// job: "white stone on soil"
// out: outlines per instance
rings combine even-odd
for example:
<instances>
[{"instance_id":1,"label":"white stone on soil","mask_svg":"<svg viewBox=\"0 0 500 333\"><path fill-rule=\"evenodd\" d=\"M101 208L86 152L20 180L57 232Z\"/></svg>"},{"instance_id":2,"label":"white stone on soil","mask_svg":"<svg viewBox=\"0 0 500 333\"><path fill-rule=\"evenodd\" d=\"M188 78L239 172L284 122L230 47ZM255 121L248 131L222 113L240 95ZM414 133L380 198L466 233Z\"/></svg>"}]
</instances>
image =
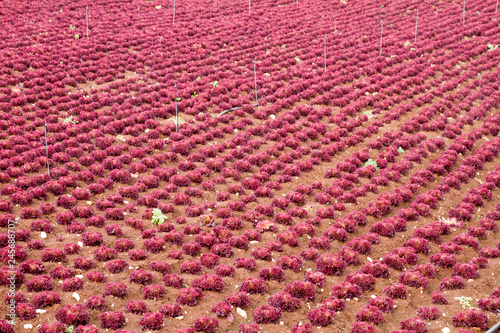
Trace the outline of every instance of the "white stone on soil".
<instances>
[{"instance_id":1,"label":"white stone on soil","mask_svg":"<svg viewBox=\"0 0 500 333\"><path fill-rule=\"evenodd\" d=\"M246 311L238 307L237 306L236 312L242 317L246 319L247 318L247 314Z\"/></svg>"}]
</instances>

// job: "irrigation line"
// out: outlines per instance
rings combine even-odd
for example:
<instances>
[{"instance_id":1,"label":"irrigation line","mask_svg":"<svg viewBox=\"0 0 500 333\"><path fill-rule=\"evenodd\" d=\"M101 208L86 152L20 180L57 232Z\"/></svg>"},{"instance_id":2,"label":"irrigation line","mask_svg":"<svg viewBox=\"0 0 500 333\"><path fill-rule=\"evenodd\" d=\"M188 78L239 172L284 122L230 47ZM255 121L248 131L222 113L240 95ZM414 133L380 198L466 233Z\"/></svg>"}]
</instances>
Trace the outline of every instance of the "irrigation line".
<instances>
[{"instance_id":1,"label":"irrigation line","mask_svg":"<svg viewBox=\"0 0 500 333\"><path fill-rule=\"evenodd\" d=\"M173 24L175 24L175 15L176 1L174 0L173 5Z\"/></svg>"},{"instance_id":2,"label":"irrigation line","mask_svg":"<svg viewBox=\"0 0 500 333\"><path fill-rule=\"evenodd\" d=\"M242 109L242 107L236 107L226 110L223 111L216 116L217 117L219 117L229 112L234 111L240 109ZM258 106L258 103L254 103L256 104L252 104L252 106Z\"/></svg>"},{"instance_id":3,"label":"irrigation line","mask_svg":"<svg viewBox=\"0 0 500 333\"><path fill-rule=\"evenodd\" d=\"M87 36L87 42L89 39L89 26L88 11L88 6L86 6L86 20Z\"/></svg>"},{"instance_id":4,"label":"irrigation line","mask_svg":"<svg viewBox=\"0 0 500 333\"><path fill-rule=\"evenodd\" d=\"M462 16L463 26L465 23L465 10L466 0L464 0L463 7Z\"/></svg>"},{"instance_id":5,"label":"irrigation line","mask_svg":"<svg viewBox=\"0 0 500 333\"><path fill-rule=\"evenodd\" d=\"M416 20L415 35L415 44L417 41L417 36L418 20L418 7L417 9Z\"/></svg>"},{"instance_id":6,"label":"irrigation line","mask_svg":"<svg viewBox=\"0 0 500 333\"><path fill-rule=\"evenodd\" d=\"M177 83L174 83L174 92L175 104L176 120L176 133L178 133L178 114L177 97Z\"/></svg>"},{"instance_id":7,"label":"irrigation line","mask_svg":"<svg viewBox=\"0 0 500 333\"><path fill-rule=\"evenodd\" d=\"M47 124L46 121L44 126L45 132L45 141L46 151L47 165L49 178L51 178L50 164L49 161L48 147L47 134Z\"/></svg>"},{"instance_id":8,"label":"irrigation line","mask_svg":"<svg viewBox=\"0 0 500 333\"><path fill-rule=\"evenodd\" d=\"M381 56L382 50L382 42L383 26L383 20L379 21L381 22L381 26L380 39L379 54L379 56Z\"/></svg>"},{"instance_id":9,"label":"irrigation line","mask_svg":"<svg viewBox=\"0 0 500 333\"><path fill-rule=\"evenodd\" d=\"M498 331L499 329L500 331L500 322L499 322L496 324L485 333L493 333Z\"/></svg>"},{"instance_id":10,"label":"irrigation line","mask_svg":"<svg viewBox=\"0 0 500 333\"><path fill-rule=\"evenodd\" d=\"M326 42L327 36L324 36L324 72L326 75L326 69L327 55Z\"/></svg>"},{"instance_id":11,"label":"irrigation line","mask_svg":"<svg viewBox=\"0 0 500 333\"><path fill-rule=\"evenodd\" d=\"M254 75L255 92L255 98L257 104L258 102L257 85L256 72L256 66L255 59L252 60L253 65Z\"/></svg>"}]
</instances>

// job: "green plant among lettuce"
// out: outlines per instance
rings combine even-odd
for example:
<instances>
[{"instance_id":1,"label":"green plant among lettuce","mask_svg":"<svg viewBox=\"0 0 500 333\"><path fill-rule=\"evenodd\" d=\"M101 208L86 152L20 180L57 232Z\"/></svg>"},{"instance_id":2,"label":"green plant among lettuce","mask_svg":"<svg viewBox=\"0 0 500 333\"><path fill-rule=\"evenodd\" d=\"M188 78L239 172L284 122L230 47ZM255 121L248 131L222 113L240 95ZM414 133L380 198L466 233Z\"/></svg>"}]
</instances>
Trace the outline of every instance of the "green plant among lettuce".
<instances>
[{"instance_id":1,"label":"green plant among lettuce","mask_svg":"<svg viewBox=\"0 0 500 333\"><path fill-rule=\"evenodd\" d=\"M488 52L490 52L498 48L499 46L498 44L496 45L491 44L487 44L488 48Z\"/></svg>"},{"instance_id":2,"label":"green plant among lettuce","mask_svg":"<svg viewBox=\"0 0 500 333\"><path fill-rule=\"evenodd\" d=\"M152 220L152 224L160 225L164 223L166 218L166 217L162 212L160 209L156 208L151 212L153 213Z\"/></svg>"},{"instance_id":3,"label":"green plant among lettuce","mask_svg":"<svg viewBox=\"0 0 500 333\"><path fill-rule=\"evenodd\" d=\"M472 304L473 299L470 297L461 296L459 297L455 297L455 299L459 301L460 305L465 309L472 308L478 308Z\"/></svg>"},{"instance_id":4,"label":"green plant among lettuce","mask_svg":"<svg viewBox=\"0 0 500 333\"><path fill-rule=\"evenodd\" d=\"M68 116L70 117L65 118L63 122L65 123L70 122L74 124L77 124L78 122L78 121L73 119L73 116Z\"/></svg>"},{"instance_id":5,"label":"green plant among lettuce","mask_svg":"<svg viewBox=\"0 0 500 333\"><path fill-rule=\"evenodd\" d=\"M365 163L364 165L365 167L369 165L373 165L374 167L378 169L377 163L376 161L372 159L368 159Z\"/></svg>"}]
</instances>

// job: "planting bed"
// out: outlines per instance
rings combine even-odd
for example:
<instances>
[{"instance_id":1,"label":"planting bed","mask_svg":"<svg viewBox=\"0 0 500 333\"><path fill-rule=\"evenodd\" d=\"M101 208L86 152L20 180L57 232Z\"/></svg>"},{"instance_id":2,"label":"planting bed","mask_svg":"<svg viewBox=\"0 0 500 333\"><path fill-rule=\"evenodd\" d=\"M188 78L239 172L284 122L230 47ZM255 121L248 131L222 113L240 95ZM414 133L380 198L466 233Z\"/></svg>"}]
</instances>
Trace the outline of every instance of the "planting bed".
<instances>
[{"instance_id":1,"label":"planting bed","mask_svg":"<svg viewBox=\"0 0 500 333\"><path fill-rule=\"evenodd\" d=\"M464 12L462 1L320 1L258 0L249 4L243 1L177 1L175 12L171 1L9 1L0 4L0 129L0 291L6 306L0 307L0 332L142 332L330 332L375 333L483 332L500 320L500 241L497 230L500 217L500 129L499 24L495 1L468 1ZM16 324L11 326L8 304L15 304ZM90 33L87 37L86 6Z\"/></svg>"}]
</instances>

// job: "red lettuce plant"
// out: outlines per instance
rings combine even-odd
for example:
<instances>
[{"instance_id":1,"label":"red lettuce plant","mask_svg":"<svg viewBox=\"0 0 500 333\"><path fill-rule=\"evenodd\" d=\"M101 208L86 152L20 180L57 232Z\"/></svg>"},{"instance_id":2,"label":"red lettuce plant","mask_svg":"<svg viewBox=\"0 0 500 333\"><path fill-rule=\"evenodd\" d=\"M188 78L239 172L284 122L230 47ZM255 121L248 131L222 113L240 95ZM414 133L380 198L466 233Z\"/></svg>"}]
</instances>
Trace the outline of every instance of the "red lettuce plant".
<instances>
[{"instance_id":1,"label":"red lettuce plant","mask_svg":"<svg viewBox=\"0 0 500 333\"><path fill-rule=\"evenodd\" d=\"M396 298L405 299L407 298L407 293L406 288L403 284L399 283L395 283L395 284L388 286L383 289L383 292L389 297L393 299L398 299Z\"/></svg>"},{"instance_id":2,"label":"red lettuce plant","mask_svg":"<svg viewBox=\"0 0 500 333\"><path fill-rule=\"evenodd\" d=\"M254 319L256 323L261 324L268 324L277 323L279 319L280 319L282 314L282 309L267 305L262 305L254 310Z\"/></svg>"},{"instance_id":3,"label":"red lettuce plant","mask_svg":"<svg viewBox=\"0 0 500 333\"><path fill-rule=\"evenodd\" d=\"M257 265L256 261L252 258L248 258L240 257L235 260L234 264L236 268L244 268L250 271L255 269Z\"/></svg>"},{"instance_id":4,"label":"red lettuce plant","mask_svg":"<svg viewBox=\"0 0 500 333\"><path fill-rule=\"evenodd\" d=\"M181 276L176 273L172 273L174 274L167 274L163 277L162 281L164 282L165 286L179 289L183 287L184 285L184 280Z\"/></svg>"},{"instance_id":5,"label":"red lettuce plant","mask_svg":"<svg viewBox=\"0 0 500 333\"><path fill-rule=\"evenodd\" d=\"M238 292L232 294L224 300L228 303L235 307L244 308L248 307L251 303L251 301L249 297L246 292Z\"/></svg>"},{"instance_id":6,"label":"red lettuce plant","mask_svg":"<svg viewBox=\"0 0 500 333\"><path fill-rule=\"evenodd\" d=\"M165 295L165 289L163 286L154 284L150 284L142 288L143 296L144 299L151 299L155 300L159 299L163 299Z\"/></svg>"},{"instance_id":7,"label":"red lettuce plant","mask_svg":"<svg viewBox=\"0 0 500 333\"><path fill-rule=\"evenodd\" d=\"M211 312L214 312L217 316L222 317L227 317L232 315L232 307L229 303L225 302L218 302L211 308Z\"/></svg>"},{"instance_id":8,"label":"red lettuce plant","mask_svg":"<svg viewBox=\"0 0 500 333\"><path fill-rule=\"evenodd\" d=\"M418 271L408 271L400 274L398 278L398 282L411 287L418 288L420 288L427 289L428 279L424 277L424 275Z\"/></svg>"},{"instance_id":9,"label":"red lettuce plant","mask_svg":"<svg viewBox=\"0 0 500 333\"><path fill-rule=\"evenodd\" d=\"M374 325L379 325L383 322L383 317L382 312L378 307L370 305L366 305L359 311L357 313L355 317L357 322L358 321L362 321L367 322Z\"/></svg>"},{"instance_id":10,"label":"red lettuce plant","mask_svg":"<svg viewBox=\"0 0 500 333\"><path fill-rule=\"evenodd\" d=\"M16 317L20 319L21 320L29 320L35 317L36 315L35 307L32 304L28 303L18 303L20 304L16 304L15 311Z\"/></svg>"},{"instance_id":11,"label":"red lettuce plant","mask_svg":"<svg viewBox=\"0 0 500 333\"><path fill-rule=\"evenodd\" d=\"M307 271L305 281L308 282L312 283L319 287L324 287L326 282L325 281L326 279L324 274L320 272L317 272Z\"/></svg>"},{"instance_id":12,"label":"red lettuce plant","mask_svg":"<svg viewBox=\"0 0 500 333\"><path fill-rule=\"evenodd\" d=\"M247 277L243 282L239 288L240 291L249 293L250 294L264 294L267 290L267 285L266 285L264 280L262 279L255 278L251 277Z\"/></svg>"},{"instance_id":13,"label":"red lettuce plant","mask_svg":"<svg viewBox=\"0 0 500 333\"><path fill-rule=\"evenodd\" d=\"M274 280L280 282L284 282L285 278L285 273L283 269L277 266L270 266L263 268L259 273L259 278L267 281L268 280Z\"/></svg>"},{"instance_id":14,"label":"red lettuce plant","mask_svg":"<svg viewBox=\"0 0 500 333\"><path fill-rule=\"evenodd\" d=\"M74 276L75 274L74 270L70 268L62 266L57 266L50 271L50 275L53 279L57 279L62 280L70 278Z\"/></svg>"},{"instance_id":15,"label":"red lettuce plant","mask_svg":"<svg viewBox=\"0 0 500 333\"><path fill-rule=\"evenodd\" d=\"M299 272L302 266L302 260L296 256L294 255L290 255L292 256L286 256L280 257L277 261L277 265L284 270L289 269L293 270L295 272Z\"/></svg>"},{"instance_id":16,"label":"red lettuce plant","mask_svg":"<svg viewBox=\"0 0 500 333\"><path fill-rule=\"evenodd\" d=\"M22 273L27 273L35 275L39 275L45 272L45 265L40 261L35 260L33 259L29 259L27 260L21 264L19 268Z\"/></svg>"},{"instance_id":17,"label":"red lettuce plant","mask_svg":"<svg viewBox=\"0 0 500 333\"><path fill-rule=\"evenodd\" d=\"M106 266L107 270L113 274L119 273L124 271L128 269L129 265L126 261L122 259L118 259L107 263Z\"/></svg>"},{"instance_id":18,"label":"red lettuce plant","mask_svg":"<svg viewBox=\"0 0 500 333\"><path fill-rule=\"evenodd\" d=\"M452 317L452 322L455 327L477 328L485 331L488 327L488 317L478 309L473 308L471 309L467 309L463 311L458 312L455 316Z\"/></svg>"},{"instance_id":19,"label":"red lettuce plant","mask_svg":"<svg viewBox=\"0 0 500 333\"><path fill-rule=\"evenodd\" d=\"M293 325L291 329L291 333L312 333L312 327L311 323L297 323Z\"/></svg>"},{"instance_id":20,"label":"red lettuce plant","mask_svg":"<svg viewBox=\"0 0 500 333\"><path fill-rule=\"evenodd\" d=\"M268 299L269 305L280 309L284 311L292 312L300 308L301 304L301 302L299 298L293 297L290 293L286 292L281 292L271 295Z\"/></svg>"},{"instance_id":21,"label":"red lettuce plant","mask_svg":"<svg viewBox=\"0 0 500 333\"><path fill-rule=\"evenodd\" d=\"M153 275L143 269L139 269L131 272L129 276L129 280L130 282L139 284L146 285L150 284L153 280Z\"/></svg>"},{"instance_id":22,"label":"red lettuce plant","mask_svg":"<svg viewBox=\"0 0 500 333\"><path fill-rule=\"evenodd\" d=\"M341 275L347 264L341 259L338 256L334 255L322 254L316 261L316 269L323 274L331 276L336 275Z\"/></svg>"},{"instance_id":23,"label":"red lettuce plant","mask_svg":"<svg viewBox=\"0 0 500 333\"><path fill-rule=\"evenodd\" d=\"M448 302L445 295L441 290L438 290L431 293L431 302L434 304L448 304Z\"/></svg>"},{"instance_id":24,"label":"red lettuce plant","mask_svg":"<svg viewBox=\"0 0 500 333\"><path fill-rule=\"evenodd\" d=\"M51 306L55 304L60 304L61 300L60 294L56 292L52 291L42 291L33 297L32 302L32 303L35 307L35 308L39 309Z\"/></svg>"},{"instance_id":25,"label":"red lettuce plant","mask_svg":"<svg viewBox=\"0 0 500 333\"><path fill-rule=\"evenodd\" d=\"M164 305L163 305L159 311L164 317L178 317L182 315L182 313L180 305L177 303L169 303Z\"/></svg>"},{"instance_id":26,"label":"red lettuce plant","mask_svg":"<svg viewBox=\"0 0 500 333\"><path fill-rule=\"evenodd\" d=\"M401 329L405 329L409 331L413 331L417 333L426 333L428 330L427 325L425 322L418 318L409 318L402 320L400 323L400 327Z\"/></svg>"},{"instance_id":27,"label":"red lettuce plant","mask_svg":"<svg viewBox=\"0 0 500 333\"><path fill-rule=\"evenodd\" d=\"M484 311L489 311L495 313L497 313L500 309L500 298L499 298L495 296L491 296L483 299L479 299L477 303L479 308Z\"/></svg>"},{"instance_id":28,"label":"red lettuce plant","mask_svg":"<svg viewBox=\"0 0 500 333\"><path fill-rule=\"evenodd\" d=\"M147 306L145 302L143 301L137 300L133 300L129 302L128 302L125 309L128 312L135 314L144 314L146 311L147 313Z\"/></svg>"},{"instance_id":29,"label":"red lettuce plant","mask_svg":"<svg viewBox=\"0 0 500 333\"><path fill-rule=\"evenodd\" d=\"M201 250L201 246L198 242L192 241L182 245L182 250L185 254L193 256L197 256L200 252Z\"/></svg>"},{"instance_id":30,"label":"red lettuce plant","mask_svg":"<svg viewBox=\"0 0 500 333\"><path fill-rule=\"evenodd\" d=\"M465 287L465 279L462 277L457 275L450 278L445 277L440 283L439 285L439 289L442 290L453 290L464 289Z\"/></svg>"},{"instance_id":31,"label":"red lettuce plant","mask_svg":"<svg viewBox=\"0 0 500 333\"><path fill-rule=\"evenodd\" d=\"M117 251L114 249L109 248L105 246L101 246L95 250L94 251L94 257L97 261L101 261L102 262L110 260L115 259L117 255Z\"/></svg>"},{"instance_id":32,"label":"red lettuce plant","mask_svg":"<svg viewBox=\"0 0 500 333\"><path fill-rule=\"evenodd\" d=\"M359 321L354 323L353 323L351 327L350 333L375 333L375 327L363 321ZM409 332L405 332L403 333L407 333ZM394 333L395 331L391 332Z\"/></svg>"},{"instance_id":33,"label":"red lettuce plant","mask_svg":"<svg viewBox=\"0 0 500 333\"><path fill-rule=\"evenodd\" d=\"M141 327L143 331L152 330L158 330L162 328L164 324L163 321L163 317L161 313L157 312L153 313L146 313L144 314L139 322L139 326Z\"/></svg>"},{"instance_id":34,"label":"red lettuce plant","mask_svg":"<svg viewBox=\"0 0 500 333\"><path fill-rule=\"evenodd\" d=\"M318 308L312 309L308 312L307 317L310 321L312 325L317 326L327 326L333 323L333 320L336 316L335 312L324 307L320 307Z\"/></svg>"},{"instance_id":35,"label":"red lettuce plant","mask_svg":"<svg viewBox=\"0 0 500 333\"><path fill-rule=\"evenodd\" d=\"M76 326L81 325L87 325L90 320L90 314L85 309L82 304L77 304L73 305L69 304L58 309L55 315L55 318L62 323L66 325L72 325Z\"/></svg>"},{"instance_id":36,"label":"red lettuce plant","mask_svg":"<svg viewBox=\"0 0 500 333\"><path fill-rule=\"evenodd\" d=\"M99 317L101 328L108 329L112 329L114 330L122 328L126 324L126 320L125 316L123 312L117 311L110 311L108 312L103 312Z\"/></svg>"},{"instance_id":37,"label":"red lettuce plant","mask_svg":"<svg viewBox=\"0 0 500 333\"><path fill-rule=\"evenodd\" d=\"M195 275L200 275L202 271L202 265L201 261L197 260L186 260L184 261L183 261L179 269L180 274L181 273L185 273Z\"/></svg>"},{"instance_id":38,"label":"red lettuce plant","mask_svg":"<svg viewBox=\"0 0 500 333\"><path fill-rule=\"evenodd\" d=\"M123 299L126 295L127 291L127 286L125 283L119 282L111 282L107 284L106 283L105 289L103 295L104 297L109 295L110 296L118 297Z\"/></svg>"},{"instance_id":39,"label":"red lettuce plant","mask_svg":"<svg viewBox=\"0 0 500 333\"><path fill-rule=\"evenodd\" d=\"M233 256L234 252L230 244L226 243L221 243L213 245L210 249L210 252L215 254L221 257L231 258Z\"/></svg>"},{"instance_id":40,"label":"red lettuce plant","mask_svg":"<svg viewBox=\"0 0 500 333\"><path fill-rule=\"evenodd\" d=\"M368 301L368 305L378 307L382 312L386 313L390 313L392 310L394 306L394 302L392 298L388 297L381 296L377 296L373 298L372 298Z\"/></svg>"},{"instance_id":41,"label":"red lettuce plant","mask_svg":"<svg viewBox=\"0 0 500 333\"><path fill-rule=\"evenodd\" d=\"M62 291L69 292L73 291L80 290L83 288L84 283L83 279L77 277L73 277L63 281L61 288Z\"/></svg>"},{"instance_id":42,"label":"red lettuce plant","mask_svg":"<svg viewBox=\"0 0 500 333\"><path fill-rule=\"evenodd\" d=\"M334 284L332 288L331 296L332 298L347 299L351 299L355 297L360 297L362 293L362 291L360 287L349 282L344 282L340 284Z\"/></svg>"},{"instance_id":43,"label":"red lettuce plant","mask_svg":"<svg viewBox=\"0 0 500 333\"><path fill-rule=\"evenodd\" d=\"M451 267L455 265L456 263L456 258L453 254L441 253L437 253L437 254L430 256L430 261L437 266L445 268L446 267Z\"/></svg>"},{"instance_id":44,"label":"red lettuce plant","mask_svg":"<svg viewBox=\"0 0 500 333\"><path fill-rule=\"evenodd\" d=\"M223 277L230 277L234 276L235 271L234 267L228 265L220 264L215 269L215 273L220 276Z\"/></svg>"},{"instance_id":45,"label":"red lettuce plant","mask_svg":"<svg viewBox=\"0 0 500 333\"><path fill-rule=\"evenodd\" d=\"M139 261L146 260L147 258L147 252L141 249L135 249L129 251L128 255L130 259L131 260L135 261Z\"/></svg>"},{"instance_id":46,"label":"red lettuce plant","mask_svg":"<svg viewBox=\"0 0 500 333\"><path fill-rule=\"evenodd\" d=\"M260 260L271 261L272 257L272 253L270 249L261 247L258 247L253 250L252 250L251 254L255 259Z\"/></svg>"},{"instance_id":47,"label":"red lettuce plant","mask_svg":"<svg viewBox=\"0 0 500 333\"><path fill-rule=\"evenodd\" d=\"M414 270L415 270L419 271L422 275L428 278L435 278L437 275L437 267L432 264L422 264L414 266Z\"/></svg>"},{"instance_id":48,"label":"red lettuce plant","mask_svg":"<svg viewBox=\"0 0 500 333\"><path fill-rule=\"evenodd\" d=\"M197 304L203 297L203 293L201 289L199 288L192 287L188 287L180 290L177 294L176 300L179 304L183 305L184 304L191 306L193 306Z\"/></svg>"},{"instance_id":49,"label":"red lettuce plant","mask_svg":"<svg viewBox=\"0 0 500 333\"><path fill-rule=\"evenodd\" d=\"M213 333L216 331L219 326L219 321L215 318L213 318L208 315L203 315L203 316L196 319L193 326L194 330L198 332Z\"/></svg>"},{"instance_id":50,"label":"red lettuce plant","mask_svg":"<svg viewBox=\"0 0 500 333\"><path fill-rule=\"evenodd\" d=\"M479 266L473 264L465 263L464 264L456 263L453 267L452 272L452 276L460 276L466 279L473 279L477 278L479 274L478 274L477 270L479 269Z\"/></svg>"},{"instance_id":51,"label":"red lettuce plant","mask_svg":"<svg viewBox=\"0 0 500 333\"><path fill-rule=\"evenodd\" d=\"M154 261L150 263L149 268L154 271L158 272L164 275L166 275L170 273L172 269L171 264L165 261Z\"/></svg>"},{"instance_id":52,"label":"red lettuce plant","mask_svg":"<svg viewBox=\"0 0 500 333\"><path fill-rule=\"evenodd\" d=\"M40 275L33 277L31 280L26 283L26 288L28 292L32 292L49 291L53 290L53 286L50 280L50 276L44 275Z\"/></svg>"},{"instance_id":53,"label":"red lettuce plant","mask_svg":"<svg viewBox=\"0 0 500 333\"><path fill-rule=\"evenodd\" d=\"M199 278L193 280L193 282L192 286L195 287L199 288L203 290L206 290L218 292L223 292L224 290L224 283L221 277L217 275L210 274L206 274L204 275L203 275Z\"/></svg>"},{"instance_id":54,"label":"red lettuce plant","mask_svg":"<svg viewBox=\"0 0 500 333\"><path fill-rule=\"evenodd\" d=\"M54 248L46 248L42 250L42 252L41 261L46 262L60 262L64 260L66 256L62 250Z\"/></svg>"},{"instance_id":55,"label":"red lettuce plant","mask_svg":"<svg viewBox=\"0 0 500 333\"><path fill-rule=\"evenodd\" d=\"M249 324L240 324L238 327L238 333L257 333L261 331L261 330L259 326L256 322L253 322Z\"/></svg>"},{"instance_id":56,"label":"red lettuce plant","mask_svg":"<svg viewBox=\"0 0 500 333\"><path fill-rule=\"evenodd\" d=\"M89 232L84 232L81 237L82 241L83 244L87 246L99 246L101 245L103 241L102 234L98 232L92 231L87 231Z\"/></svg>"},{"instance_id":57,"label":"red lettuce plant","mask_svg":"<svg viewBox=\"0 0 500 333\"><path fill-rule=\"evenodd\" d=\"M370 274L377 278L389 278L389 266L383 263L381 263L377 261L373 261L371 262L367 262L360 271L366 274Z\"/></svg>"},{"instance_id":58,"label":"red lettuce plant","mask_svg":"<svg viewBox=\"0 0 500 333\"><path fill-rule=\"evenodd\" d=\"M418 317L424 320L438 320L441 315L441 311L438 309L434 307L420 307L417 311L417 313Z\"/></svg>"},{"instance_id":59,"label":"red lettuce plant","mask_svg":"<svg viewBox=\"0 0 500 333\"><path fill-rule=\"evenodd\" d=\"M229 244L233 247L238 248L243 250L247 250L248 248L248 243L249 241L247 236L243 235L239 236L234 236L229 239Z\"/></svg>"},{"instance_id":60,"label":"red lettuce plant","mask_svg":"<svg viewBox=\"0 0 500 333\"><path fill-rule=\"evenodd\" d=\"M61 322L55 321L57 322L49 323L43 323L40 327L38 332L41 333L61 333L65 332L65 327ZM5 332L14 332L13 330L11 331L5 330ZM0 326L3 332L4 327Z\"/></svg>"}]
</instances>

